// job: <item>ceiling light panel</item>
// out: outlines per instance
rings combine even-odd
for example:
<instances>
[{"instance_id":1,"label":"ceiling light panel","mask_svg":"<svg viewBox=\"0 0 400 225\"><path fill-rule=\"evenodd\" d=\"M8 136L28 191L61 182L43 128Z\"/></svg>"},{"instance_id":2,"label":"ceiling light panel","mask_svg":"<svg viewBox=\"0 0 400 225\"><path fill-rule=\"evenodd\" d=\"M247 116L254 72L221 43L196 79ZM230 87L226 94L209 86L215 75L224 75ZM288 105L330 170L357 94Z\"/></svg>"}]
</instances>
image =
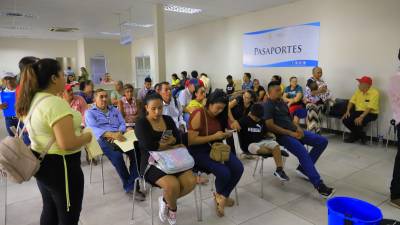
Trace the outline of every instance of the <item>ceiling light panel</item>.
<instances>
[{"instance_id":1,"label":"ceiling light panel","mask_svg":"<svg viewBox=\"0 0 400 225\"><path fill-rule=\"evenodd\" d=\"M186 14L194 14L201 13L202 11L202 9L192 8L186 7L175 5L170 4L163 7L165 11L174 12Z\"/></svg>"}]
</instances>

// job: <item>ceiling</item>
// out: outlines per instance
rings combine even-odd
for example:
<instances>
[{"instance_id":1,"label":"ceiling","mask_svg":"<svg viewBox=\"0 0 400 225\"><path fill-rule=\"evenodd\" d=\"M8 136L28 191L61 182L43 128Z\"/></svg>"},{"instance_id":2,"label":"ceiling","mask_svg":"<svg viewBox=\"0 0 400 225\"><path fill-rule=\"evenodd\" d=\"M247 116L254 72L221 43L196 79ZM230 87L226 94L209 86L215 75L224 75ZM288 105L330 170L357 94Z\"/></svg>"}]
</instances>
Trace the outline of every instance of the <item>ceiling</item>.
<instances>
[{"instance_id":1,"label":"ceiling","mask_svg":"<svg viewBox=\"0 0 400 225\"><path fill-rule=\"evenodd\" d=\"M119 36L101 34L100 32L119 32L119 13L121 18L121 22L129 20L129 11L131 11L131 21L140 24L153 24L153 13L152 8L155 3L169 4L202 9L203 11L199 14L190 15L171 12L165 12L165 27L166 31L170 31L223 18L260 10L297 1L298 0L0 0L0 12L11 11L15 10L22 13L31 14L36 18L27 18L0 16L0 36L57 39L69 39L74 40L82 38L119 38ZM132 31L134 38L138 38L148 36L153 33L153 28L144 28L134 27ZM48 30L50 26L65 27L74 27L79 28L79 31L68 33L55 33ZM8 26L18 26L25 29L9 29Z\"/></svg>"}]
</instances>

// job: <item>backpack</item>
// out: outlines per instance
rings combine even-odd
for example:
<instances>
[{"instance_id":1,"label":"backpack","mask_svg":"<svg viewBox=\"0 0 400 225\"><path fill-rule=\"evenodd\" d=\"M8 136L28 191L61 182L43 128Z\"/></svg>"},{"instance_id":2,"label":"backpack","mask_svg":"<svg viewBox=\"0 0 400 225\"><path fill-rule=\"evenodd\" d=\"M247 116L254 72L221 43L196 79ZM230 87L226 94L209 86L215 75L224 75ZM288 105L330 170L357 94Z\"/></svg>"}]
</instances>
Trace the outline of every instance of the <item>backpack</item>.
<instances>
[{"instance_id":1,"label":"backpack","mask_svg":"<svg viewBox=\"0 0 400 225\"><path fill-rule=\"evenodd\" d=\"M24 127L20 130L19 122L15 133L15 137L9 136L0 141L0 171L4 172L7 176L9 180L16 183L20 183L31 180L29 179L36 174L40 167L41 162L55 140L54 138L51 139L46 147L44 152L40 154L39 159L35 156L31 150L24 142L22 138L23 130L25 129L27 122L30 122L31 117L36 107L41 101L50 96L45 96L37 101L28 114L25 120Z\"/></svg>"}]
</instances>

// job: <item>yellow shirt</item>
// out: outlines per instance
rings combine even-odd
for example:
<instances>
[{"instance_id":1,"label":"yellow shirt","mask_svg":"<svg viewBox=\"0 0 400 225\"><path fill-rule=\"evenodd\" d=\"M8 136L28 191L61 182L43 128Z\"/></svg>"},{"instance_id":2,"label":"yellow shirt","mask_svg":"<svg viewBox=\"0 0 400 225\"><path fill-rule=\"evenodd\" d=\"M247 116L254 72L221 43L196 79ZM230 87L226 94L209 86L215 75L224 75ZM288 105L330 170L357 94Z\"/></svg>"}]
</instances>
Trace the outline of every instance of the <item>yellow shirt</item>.
<instances>
[{"instance_id":1,"label":"yellow shirt","mask_svg":"<svg viewBox=\"0 0 400 225\"><path fill-rule=\"evenodd\" d=\"M178 79L174 79L176 80L172 80L172 86L178 86L180 84L180 80Z\"/></svg>"},{"instance_id":2,"label":"yellow shirt","mask_svg":"<svg viewBox=\"0 0 400 225\"><path fill-rule=\"evenodd\" d=\"M72 115L73 121L73 126L76 135L81 135L81 129L80 127L82 120L81 114L77 111L73 110L68 104L68 103L59 97L49 94L50 93L38 92L34 97L31 106L33 106L37 100L42 98L47 95L50 96L43 100L36 106L35 110L32 115L31 119L31 123L27 123L27 128L31 142L31 148L35 151L41 153L43 152L51 139L54 135L52 127L58 121L68 115ZM47 154L68 155L73 154L78 152L81 150L68 151L70 150L64 150L59 147L55 141Z\"/></svg>"},{"instance_id":3,"label":"yellow shirt","mask_svg":"<svg viewBox=\"0 0 400 225\"><path fill-rule=\"evenodd\" d=\"M194 99L190 101L187 107L188 108L202 108L204 107L203 103L198 102L198 101Z\"/></svg>"},{"instance_id":4,"label":"yellow shirt","mask_svg":"<svg viewBox=\"0 0 400 225\"><path fill-rule=\"evenodd\" d=\"M357 89L350 100L351 103L355 104L355 110L358 111L363 111L367 110L367 107L371 109L370 113L378 114L379 112L379 91L372 87L365 93L364 93L358 89Z\"/></svg>"}]
</instances>

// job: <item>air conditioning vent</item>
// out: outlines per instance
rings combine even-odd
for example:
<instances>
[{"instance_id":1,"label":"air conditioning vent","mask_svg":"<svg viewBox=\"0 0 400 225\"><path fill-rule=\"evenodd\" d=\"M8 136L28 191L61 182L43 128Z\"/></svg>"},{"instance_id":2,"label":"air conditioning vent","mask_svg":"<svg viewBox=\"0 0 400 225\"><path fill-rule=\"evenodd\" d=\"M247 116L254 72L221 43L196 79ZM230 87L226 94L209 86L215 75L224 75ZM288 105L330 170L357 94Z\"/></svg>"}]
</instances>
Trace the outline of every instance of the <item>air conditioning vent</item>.
<instances>
[{"instance_id":1,"label":"air conditioning vent","mask_svg":"<svg viewBox=\"0 0 400 225\"><path fill-rule=\"evenodd\" d=\"M29 18L33 19L38 17L34 15L33 14L20 12L16 11L0 11L0 16L13 17L20 17Z\"/></svg>"},{"instance_id":2,"label":"air conditioning vent","mask_svg":"<svg viewBox=\"0 0 400 225\"><path fill-rule=\"evenodd\" d=\"M80 30L78 29L80 28L76 28L60 27L53 27L49 28L49 31L54 32L72 32Z\"/></svg>"}]
</instances>

